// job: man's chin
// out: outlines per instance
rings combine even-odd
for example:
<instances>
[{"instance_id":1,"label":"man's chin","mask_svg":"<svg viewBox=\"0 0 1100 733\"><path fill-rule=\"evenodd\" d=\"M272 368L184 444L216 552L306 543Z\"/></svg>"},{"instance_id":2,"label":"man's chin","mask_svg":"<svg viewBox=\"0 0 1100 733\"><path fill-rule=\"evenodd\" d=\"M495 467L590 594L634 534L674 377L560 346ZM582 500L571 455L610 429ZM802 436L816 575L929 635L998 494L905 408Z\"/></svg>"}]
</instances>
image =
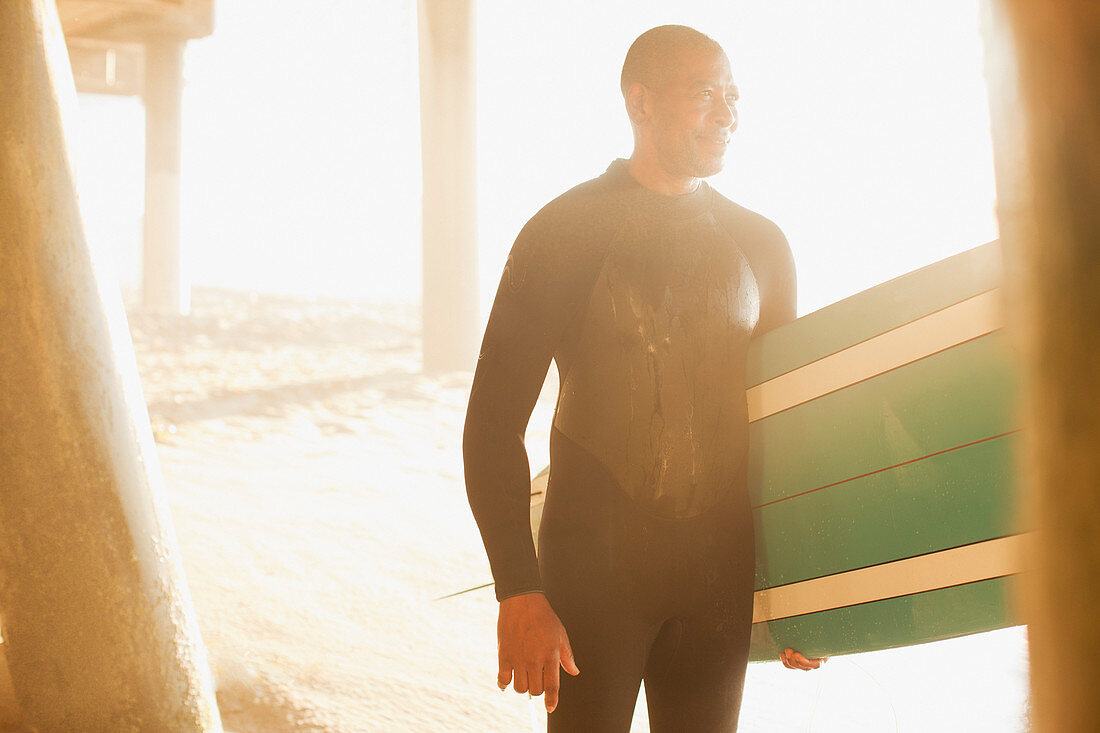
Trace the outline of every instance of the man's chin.
<instances>
[{"instance_id":1,"label":"man's chin","mask_svg":"<svg viewBox=\"0 0 1100 733\"><path fill-rule=\"evenodd\" d=\"M697 178L706 178L715 175L723 170L724 166L724 157L720 156L719 157L702 160L697 161L693 175Z\"/></svg>"},{"instance_id":2,"label":"man's chin","mask_svg":"<svg viewBox=\"0 0 1100 733\"><path fill-rule=\"evenodd\" d=\"M694 178L706 178L721 172L724 166L724 152L709 154L698 149L688 151L683 151L677 156L660 156L659 159L664 169L679 176L690 176Z\"/></svg>"}]
</instances>

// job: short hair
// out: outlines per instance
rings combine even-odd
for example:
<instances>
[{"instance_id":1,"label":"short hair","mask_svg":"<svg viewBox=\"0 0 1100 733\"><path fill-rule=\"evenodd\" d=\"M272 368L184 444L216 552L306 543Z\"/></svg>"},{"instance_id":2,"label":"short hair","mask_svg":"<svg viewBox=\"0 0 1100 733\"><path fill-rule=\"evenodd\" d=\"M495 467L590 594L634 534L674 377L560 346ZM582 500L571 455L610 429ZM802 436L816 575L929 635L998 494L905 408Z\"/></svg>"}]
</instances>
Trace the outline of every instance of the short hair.
<instances>
[{"instance_id":1,"label":"short hair","mask_svg":"<svg viewBox=\"0 0 1100 733\"><path fill-rule=\"evenodd\" d=\"M725 54L718 42L697 30L684 25L663 25L651 29L643 33L633 42L628 51L623 65L620 84L624 97L631 84L639 82L652 87L661 75L670 68L672 59L681 51L688 48L704 48Z\"/></svg>"}]
</instances>

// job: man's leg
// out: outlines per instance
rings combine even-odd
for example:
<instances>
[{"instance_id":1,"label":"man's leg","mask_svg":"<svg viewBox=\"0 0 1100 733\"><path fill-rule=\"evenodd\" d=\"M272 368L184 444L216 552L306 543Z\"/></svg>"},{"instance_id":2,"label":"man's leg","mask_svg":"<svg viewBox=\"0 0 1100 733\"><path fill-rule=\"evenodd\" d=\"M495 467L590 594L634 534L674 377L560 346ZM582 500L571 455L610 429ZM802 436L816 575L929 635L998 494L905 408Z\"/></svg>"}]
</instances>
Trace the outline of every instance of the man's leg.
<instances>
[{"instance_id":1,"label":"man's leg","mask_svg":"<svg viewBox=\"0 0 1100 733\"><path fill-rule=\"evenodd\" d=\"M549 717L550 733L624 733L629 730L650 646L660 624L660 612L654 608L650 567L641 550L637 512L603 466L568 438L556 431L551 440L552 473L539 535L539 566L548 600L565 627L580 674L574 678L562 672L558 707Z\"/></svg>"},{"instance_id":2,"label":"man's leg","mask_svg":"<svg viewBox=\"0 0 1100 733\"><path fill-rule=\"evenodd\" d=\"M751 601L746 614L729 614L714 612L670 621L662 631L645 674L646 695L652 733L730 733L737 729L748 656L751 627Z\"/></svg>"},{"instance_id":3,"label":"man's leg","mask_svg":"<svg viewBox=\"0 0 1100 733\"><path fill-rule=\"evenodd\" d=\"M645 670L646 695L652 733L729 733L737 729L751 634L754 560L751 520L740 516L740 522L734 521L715 527L698 527L694 556L680 576L683 605L661 630Z\"/></svg>"},{"instance_id":4,"label":"man's leg","mask_svg":"<svg viewBox=\"0 0 1100 733\"><path fill-rule=\"evenodd\" d=\"M552 604L566 628L580 673L576 678L563 672L558 707L549 717L548 729L550 733L625 733L629 730L650 645L655 634L652 624L647 626L631 616L629 608L624 605L589 598L584 601L563 603L559 594L554 594Z\"/></svg>"},{"instance_id":5,"label":"man's leg","mask_svg":"<svg viewBox=\"0 0 1100 733\"><path fill-rule=\"evenodd\" d=\"M583 512L569 521L558 520L549 506L540 537L540 565L547 598L565 628L580 673L576 678L562 672L558 707L549 717L550 733L626 733L630 725L649 651L660 624L645 598L654 594L638 593L639 568L621 560L634 558L611 538L604 520L585 527L585 520L600 516L599 507L590 502L585 508L598 511Z\"/></svg>"}]
</instances>

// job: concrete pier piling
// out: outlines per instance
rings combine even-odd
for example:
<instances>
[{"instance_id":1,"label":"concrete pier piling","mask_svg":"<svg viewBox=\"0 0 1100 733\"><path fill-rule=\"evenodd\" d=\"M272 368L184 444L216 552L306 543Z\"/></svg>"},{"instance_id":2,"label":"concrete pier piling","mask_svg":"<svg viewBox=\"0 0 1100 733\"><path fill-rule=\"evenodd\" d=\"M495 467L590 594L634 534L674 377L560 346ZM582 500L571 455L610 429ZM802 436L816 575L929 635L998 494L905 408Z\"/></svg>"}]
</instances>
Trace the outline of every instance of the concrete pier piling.
<instances>
[{"instance_id":1,"label":"concrete pier piling","mask_svg":"<svg viewBox=\"0 0 1100 733\"><path fill-rule=\"evenodd\" d=\"M475 5L473 0L419 0L419 47L423 192L422 205L423 309L423 361L425 370L472 370L476 364L479 333L478 302L478 244L476 178L476 67Z\"/></svg>"},{"instance_id":2,"label":"concrete pier piling","mask_svg":"<svg viewBox=\"0 0 1100 733\"><path fill-rule=\"evenodd\" d=\"M217 706L168 511L118 289L101 282L83 233L66 140L76 97L54 0L5 0L0 3L0 287L0 619L12 685L23 723L40 733L82 731L221 731Z\"/></svg>"},{"instance_id":3,"label":"concrete pier piling","mask_svg":"<svg viewBox=\"0 0 1100 733\"><path fill-rule=\"evenodd\" d=\"M1038 733L1083 733L1097 730L1093 661L1100 650L1100 627L1096 622L1100 594L1100 412L1100 299L1096 291L1100 273L1100 106L1095 89L1100 73L1100 6L1093 0L987 0L985 33L998 194L998 213L1013 293L1012 313L1023 357L1027 459L1023 474L1026 523L1034 529L1022 581L1022 606L1029 628L1032 730Z\"/></svg>"},{"instance_id":4,"label":"concrete pier piling","mask_svg":"<svg viewBox=\"0 0 1100 733\"><path fill-rule=\"evenodd\" d=\"M143 278L142 301L146 310L185 315L190 312L190 288L184 276L180 238L180 196L181 136L184 40L168 36L150 37L145 44L144 100L146 123L146 150L145 209L143 227Z\"/></svg>"}]
</instances>

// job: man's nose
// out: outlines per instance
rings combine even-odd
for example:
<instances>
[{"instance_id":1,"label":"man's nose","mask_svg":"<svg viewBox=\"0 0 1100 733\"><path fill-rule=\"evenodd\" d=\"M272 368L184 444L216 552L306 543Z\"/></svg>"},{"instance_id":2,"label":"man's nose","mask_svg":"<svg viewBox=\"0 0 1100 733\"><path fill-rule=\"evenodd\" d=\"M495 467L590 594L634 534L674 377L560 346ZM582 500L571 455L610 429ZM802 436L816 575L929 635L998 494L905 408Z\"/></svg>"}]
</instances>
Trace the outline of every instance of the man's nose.
<instances>
[{"instance_id":1,"label":"man's nose","mask_svg":"<svg viewBox=\"0 0 1100 733\"><path fill-rule=\"evenodd\" d=\"M736 104L733 102L727 102L724 98L717 97L713 106L712 115L716 123L723 128L736 128L737 120L737 115Z\"/></svg>"}]
</instances>

